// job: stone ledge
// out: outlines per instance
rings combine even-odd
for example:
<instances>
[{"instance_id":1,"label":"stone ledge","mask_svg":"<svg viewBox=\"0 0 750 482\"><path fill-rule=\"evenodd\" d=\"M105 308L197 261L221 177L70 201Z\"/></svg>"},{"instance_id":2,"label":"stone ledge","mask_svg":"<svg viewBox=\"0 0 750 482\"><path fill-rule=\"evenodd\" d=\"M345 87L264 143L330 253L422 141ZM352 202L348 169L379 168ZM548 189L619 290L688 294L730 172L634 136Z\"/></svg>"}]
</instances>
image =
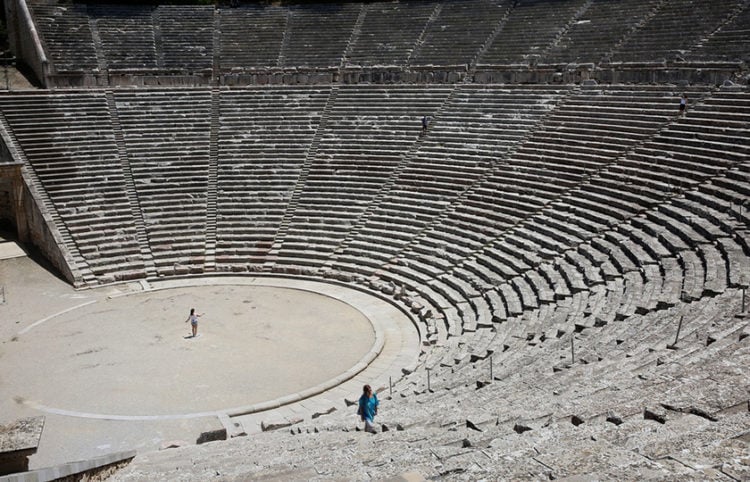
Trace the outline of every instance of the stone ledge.
<instances>
[{"instance_id":1,"label":"stone ledge","mask_svg":"<svg viewBox=\"0 0 750 482\"><path fill-rule=\"evenodd\" d=\"M0 482L43 482L60 479L65 477L89 475L105 470L111 466L129 463L136 455L136 451L132 450L130 451L118 452L86 460L67 463L52 467L31 471L8 475L0 477Z\"/></svg>"}]
</instances>

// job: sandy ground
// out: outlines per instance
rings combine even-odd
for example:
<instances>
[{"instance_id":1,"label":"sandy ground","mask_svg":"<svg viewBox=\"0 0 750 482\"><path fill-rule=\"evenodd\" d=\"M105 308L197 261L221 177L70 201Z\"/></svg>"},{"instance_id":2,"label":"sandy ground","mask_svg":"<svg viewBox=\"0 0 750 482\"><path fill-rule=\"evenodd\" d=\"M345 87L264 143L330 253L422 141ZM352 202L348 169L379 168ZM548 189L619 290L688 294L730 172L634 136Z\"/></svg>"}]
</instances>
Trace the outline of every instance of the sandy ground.
<instances>
[{"instance_id":1,"label":"sandy ground","mask_svg":"<svg viewBox=\"0 0 750 482\"><path fill-rule=\"evenodd\" d=\"M5 290L0 305L0 425L25 416L45 415L46 421L38 452L29 462L32 469L127 449L156 450L165 441L178 440L194 443L201 432L223 428L216 413L294 393L330 380L356 364L373 348L376 333L368 317L342 300L304 290L272 286L210 285L151 290L148 284L132 283L78 292L32 258L20 257L0 260L0 286ZM190 326L185 321L191 306L206 314L200 318L198 338L190 338ZM401 346L390 348L397 354Z\"/></svg>"}]
</instances>

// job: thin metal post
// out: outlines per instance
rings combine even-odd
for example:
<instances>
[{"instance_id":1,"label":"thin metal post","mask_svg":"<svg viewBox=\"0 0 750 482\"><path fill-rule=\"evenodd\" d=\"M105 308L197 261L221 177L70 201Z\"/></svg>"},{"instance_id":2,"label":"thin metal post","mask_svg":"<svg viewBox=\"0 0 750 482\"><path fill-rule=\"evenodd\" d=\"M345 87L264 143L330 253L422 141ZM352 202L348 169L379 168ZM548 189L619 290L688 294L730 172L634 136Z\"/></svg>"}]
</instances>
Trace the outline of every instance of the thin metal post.
<instances>
[{"instance_id":1,"label":"thin metal post","mask_svg":"<svg viewBox=\"0 0 750 482\"><path fill-rule=\"evenodd\" d=\"M575 362L574 349L574 338L575 337L571 336L571 363L573 363Z\"/></svg>"},{"instance_id":2,"label":"thin metal post","mask_svg":"<svg viewBox=\"0 0 750 482\"><path fill-rule=\"evenodd\" d=\"M493 381L494 380L493 375L493 359L491 355L489 358L490 380L491 381Z\"/></svg>"},{"instance_id":3,"label":"thin metal post","mask_svg":"<svg viewBox=\"0 0 750 482\"><path fill-rule=\"evenodd\" d=\"M683 314L680 318L677 331L673 345L675 345L676 346L679 336L681 329L681 328L683 321L684 316Z\"/></svg>"},{"instance_id":4,"label":"thin metal post","mask_svg":"<svg viewBox=\"0 0 750 482\"><path fill-rule=\"evenodd\" d=\"M743 288L742 291L742 313L745 313L746 311L746 288Z\"/></svg>"},{"instance_id":5,"label":"thin metal post","mask_svg":"<svg viewBox=\"0 0 750 482\"><path fill-rule=\"evenodd\" d=\"M392 398L393 385L392 381L392 377L390 375L389 378L389 393Z\"/></svg>"},{"instance_id":6,"label":"thin metal post","mask_svg":"<svg viewBox=\"0 0 750 482\"><path fill-rule=\"evenodd\" d=\"M431 369L427 368L427 379L428 391L431 391L430 374L430 370Z\"/></svg>"}]
</instances>

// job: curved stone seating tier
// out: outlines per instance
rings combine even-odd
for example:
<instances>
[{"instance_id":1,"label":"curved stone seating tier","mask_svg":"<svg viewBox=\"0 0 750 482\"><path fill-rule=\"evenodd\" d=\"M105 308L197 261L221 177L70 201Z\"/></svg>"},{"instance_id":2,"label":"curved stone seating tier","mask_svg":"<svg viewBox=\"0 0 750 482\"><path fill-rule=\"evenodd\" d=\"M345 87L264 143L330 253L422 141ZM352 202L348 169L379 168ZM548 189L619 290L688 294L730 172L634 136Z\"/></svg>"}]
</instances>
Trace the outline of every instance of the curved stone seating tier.
<instances>
[{"instance_id":1,"label":"curved stone seating tier","mask_svg":"<svg viewBox=\"0 0 750 482\"><path fill-rule=\"evenodd\" d=\"M97 29L97 34L101 42L101 53L104 58L109 69L154 69L160 66L157 61L157 53L153 15L155 6L104 5L98 4L89 6L89 15L92 28Z\"/></svg>"},{"instance_id":2,"label":"curved stone seating tier","mask_svg":"<svg viewBox=\"0 0 750 482\"><path fill-rule=\"evenodd\" d=\"M412 52L436 5L430 2L377 2L366 5L365 19L347 56L347 65L353 65L370 66L375 65L406 65Z\"/></svg>"},{"instance_id":3,"label":"curved stone seating tier","mask_svg":"<svg viewBox=\"0 0 750 482\"><path fill-rule=\"evenodd\" d=\"M435 120L415 153L395 178L381 205L375 206L369 216L387 215L396 228L408 227L409 233L427 226L414 218L413 210L407 209L392 210L388 202L393 199L414 199L420 209L438 214L448 202L455 199L479 180L495 160L508 151L554 104L561 94L561 90L542 88L538 90L526 88L477 87L473 86L457 90L446 107L444 112ZM363 237L369 236L370 224L367 217L358 236ZM522 106L528 106L525 112L520 113ZM435 217L428 217L428 221L435 222Z\"/></svg>"},{"instance_id":4,"label":"curved stone seating tier","mask_svg":"<svg viewBox=\"0 0 750 482\"><path fill-rule=\"evenodd\" d=\"M625 0L614 2L607 0L594 0L590 5L572 24L562 37L550 49L541 61L547 63L598 62L607 56L625 36L629 34L639 23L643 22L653 9L655 4L649 0Z\"/></svg>"},{"instance_id":5,"label":"curved stone seating tier","mask_svg":"<svg viewBox=\"0 0 750 482\"><path fill-rule=\"evenodd\" d=\"M733 168L746 162L744 93L721 90L695 102L687 116L669 117L664 113L675 97L663 87L636 89L616 86L570 93L546 87L465 86L458 88L395 86L342 86L335 91L310 87L270 87L247 89L116 90L113 95L116 112L109 112L103 93L89 93L100 112L59 128L88 142L98 137L113 163L92 164L88 175L120 180L121 186L103 203L122 212L107 217L107 230L134 223L132 201L125 196L125 166L117 156L119 142L146 228L146 242L161 276L203 271L206 248L208 179L211 138L215 135L217 162L216 260L219 271L302 268L336 277L353 275L402 287L423 286L422 296L445 326L445 336L458 337L493 327L495 322L567 301L611 280L622 280L622 298L607 316L613 320L664 309L680 301L716 295L747 282L740 276L747 261L747 237L736 232L737 215L726 215L715 207L723 197L742 202L748 181ZM595 132L571 132L558 114L602 110L614 120L618 101L628 105L643 105L644 125L651 125L652 135L629 153L630 133L603 147ZM131 257L116 269L139 277L140 250L131 227L130 247L103 238L87 225L87 231L72 233L81 253L102 262L102 277L110 258ZM690 164L697 194L713 199L705 207L660 185L663 167L650 165L642 154L657 149ZM27 153L41 169L43 161L58 157L57 145L44 144L49 135L21 123L19 115L8 122ZM588 137L606 163L591 176L566 176L563 159L571 158ZM572 143L557 161L530 163L524 154L541 145L555 148L549 133ZM76 189L61 177L79 167L56 164L42 181L54 197ZM525 132L510 124L517 105L537 105ZM85 221L93 205L68 205L68 225ZM438 112L428 132L422 135L417 112ZM456 155L452 180L450 156L439 156L441 145ZM638 179L622 180L624 167L640 174ZM117 142L113 120L122 128L123 139ZM689 130L701 122L708 124L704 132ZM704 164L699 172L692 159L697 155ZM68 94L83 106L85 96ZM28 95L38 102L52 96ZM58 122L65 116L47 114Z\"/></svg>"},{"instance_id":6,"label":"curved stone seating tier","mask_svg":"<svg viewBox=\"0 0 750 482\"><path fill-rule=\"evenodd\" d=\"M611 1L574 0L551 2L544 0L477 0L410 2L371 2L365 5L332 2L323 4L211 6L193 5L68 4L60 1L30 0L30 5L43 45L52 64L53 81L81 83L72 73L113 74L116 82L130 82L130 76L174 76L176 72L208 72L214 65L227 74L256 69L324 69L330 71L341 66L358 67L429 67L458 72L473 64L526 66L541 63L556 65L573 62L617 67L619 63L689 59L707 63L731 62L719 68L737 69L747 50L744 33L749 8L740 0L705 2L698 0L671 0L656 4L642 0ZM175 77L180 82L205 80ZM237 82L239 78L230 74L226 82Z\"/></svg>"},{"instance_id":7,"label":"curved stone seating tier","mask_svg":"<svg viewBox=\"0 0 750 482\"><path fill-rule=\"evenodd\" d=\"M69 71L98 71L97 54L89 24L89 15L85 4L72 3L62 5L32 2L29 6L38 28L42 32L46 51L56 70L60 72Z\"/></svg>"},{"instance_id":8,"label":"curved stone seating tier","mask_svg":"<svg viewBox=\"0 0 750 482\"><path fill-rule=\"evenodd\" d=\"M0 97L0 107L21 148L55 208L56 212L72 237L67 243L77 247L83 259L69 261L82 264L81 269L88 268L102 282L144 277L145 273L133 223L133 214L126 195L125 181L112 129L112 124L105 96L101 93L55 94L42 95L10 93Z\"/></svg>"},{"instance_id":9,"label":"curved stone seating tier","mask_svg":"<svg viewBox=\"0 0 750 482\"><path fill-rule=\"evenodd\" d=\"M750 25L750 5L745 3L743 6L740 1L741 8L734 17L718 31L714 33L706 39L701 41L698 47L692 50L688 55L688 59L693 59L708 60L706 59L733 61L742 60L747 61L750 56L750 37L748 34L748 25Z\"/></svg>"},{"instance_id":10,"label":"curved stone seating tier","mask_svg":"<svg viewBox=\"0 0 750 482\"><path fill-rule=\"evenodd\" d=\"M279 59L284 34L287 23L287 10L276 6L243 5L236 8L223 8L218 11L221 32L220 41L219 63L222 70L231 69L237 67L254 67L277 66Z\"/></svg>"},{"instance_id":11,"label":"curved stone seating tier","mask_svg":"<svg viewBox=\"0 0 750 482\"><path fill-rule=\"evenodd\" d=\"M206 209L211 99L208 91L187 91L182 92L142 91L117 91L114 95L118 118L122 128L125 147L157 272L161 275L180 274L203 271L205 251Z\"/></svg>"},{"instance_id":12,"label":"curved stone seating tier","mask_svg":"<svg viewBox=\"0 0 750 482\"><path fill-rule=\"evenodd\" d=\"M299 202L289 222L289 228L278 255L278 262L284 262L287 258L307 257L306 251L313 250L320 256L332 253L395 172L403 157L420 137L420 115L432 115L450 93L450 89L442 87L368 86L342 86L337 92L335 100L329 109L326 123L319 135L315 156L310 165L299 195Z\"/></svg>"},{"instance_id":13,"label":"curved stone seating tier","mask_svg":"<svg viewBox=\"0 0 750 482\"><path fill-rule=\"evenodd\" d=\"M669 119L668 113L672 111L674 99L672 92L667 90L649 90L646 94L634 95L631 88L613 89L609 91L592 91L587 89L580 95L568 96L545 120L544 125L533 133L514 153L507 167L511 168L520 165L527 169L533 169L537 166L545 170L560 164L556 184L561 184L560 179L578 179L590 169L611 161L619 154ZM602 142L602 132L595 127L585 125L586 113L590 112L606 120L606 116L611 117L612 126L626 114L612 106L626 104L628 110L637 111L645 132L638 135L623 134L605 129L609 136ZM584 149L596 154L586 168L582 167L577 176L571 173L571 164L579 164ZM485 215L490 216L506 203L506 199L490 198L486 200L487 206ZM500 180L501 185L489 192L494 196L516 183ZM458 208L451 218L461 219L466 205L475 210L477 204L473 202ZM534 188L537 196L547 188ZM586 130L585 137L578 132L581 128ZM502 171L505 176L513 171L507 169ZM430 232L435 236L439 236L439 232ZM585 120L575 121L579 116ZM491 179L483 181L489 185Z\"/></svg>"},{"instance_id":14,"label":"curved stone seating tier","mask_svg":"<svg viewBox=\"0 0 750 482\"><path fill-rule=\"evenodd\" d=\"M533 58L543 57L551 43L563 32L567 25L579 11L585 8L587 2L583 0L575 0L563 2L550 2L538 0L522 0L515 2L514 8L487 50L478 60L479 64L504 64L527 63Z\"/></svg>"},{"instance_id":15,"label":"curved stone seating tier","mask_svg":"<svg viewBox=\"0 0 750 482\"><path fill-rule=\"evenodd\" d=\"M740 2L733 0L719 0L708 2L697 0L672 0L662 3L653 16L642 27L635 30L616 51L613 57L613 61L632 61L641 62L645 60L674 60L682 57L699 39L715 30Z\"/></svg>"},{"instance_id":16,"label":"curved stone seating tier","mask_svg":"<svg viewBox=\"0 0 750 482\"><path fill-rule=\"evenodd\" d=\"M461 0L455 1L435 3L439 11L437 17L428 23L416 48L417 53L412 55L410 63L414 65L453 65L470 63L497 26L508 12L512 2L505 0Z\"/></svg>"},{"instance_id":17,"label":"curved stone seating tier","mask_svg":"<svg viewBox=\"0 0 750 482\"><path fill-rule=\"evenodd\" d=\"M342 62L343 55L350 40L359 14L363 6L358 4L342 3L340 4L298 5L289 7L289 18L283 51L283 64L288 66L321 67L339 66Z\"/></svg>"},{"instance_id":18,"label":"curved stone seating tier","mask_svg":"<svg viewBox=\"0 0 750 482\"><path fill-rule=\"evenodd\" d=\"M267 88L223 90L220 94L220 119L218 137L218 174L217 265L232 269L246 269L249 265L264 262L272 246L303 167L308 150L318 128L321 116L330 92L328 88L307 88L277 87Z\"/></svg>"}]
</instances>

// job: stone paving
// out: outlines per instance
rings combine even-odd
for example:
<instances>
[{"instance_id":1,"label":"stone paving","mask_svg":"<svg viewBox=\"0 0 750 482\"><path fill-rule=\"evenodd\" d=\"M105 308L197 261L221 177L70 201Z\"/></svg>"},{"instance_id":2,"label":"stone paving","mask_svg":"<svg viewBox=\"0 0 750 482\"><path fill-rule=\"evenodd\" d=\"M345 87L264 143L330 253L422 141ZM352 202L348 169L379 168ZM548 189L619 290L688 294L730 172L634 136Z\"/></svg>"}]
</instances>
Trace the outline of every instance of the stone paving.
<instances>
[{"instance_id":1,"label":"stone paving","mask_svg":"<svg viewBox=\"0 0 750 482\"><path fill-rule=\"evenodd\" d=\"M203 432L227 430L229 434L261 432L261 425L278 424L342 408L345 398L355 397L365 380L387 384L388 376L401 374L401 368L415 364L419 335L406 316L386 302L340 286L290 279L225 277L216 279L199 278L123 284L79 293L59 281L27 257L0 261L0 279L6 290L0 346L2 390L0 404L1 422L7 423L24 416L45 415L47 419L37 455L31 458L31 469L127 450L150 451L170 443L193 444ZM191 306L206 314L199 319L199 336L193 339L185 319Z\"/></svg>"}]
</instances>

